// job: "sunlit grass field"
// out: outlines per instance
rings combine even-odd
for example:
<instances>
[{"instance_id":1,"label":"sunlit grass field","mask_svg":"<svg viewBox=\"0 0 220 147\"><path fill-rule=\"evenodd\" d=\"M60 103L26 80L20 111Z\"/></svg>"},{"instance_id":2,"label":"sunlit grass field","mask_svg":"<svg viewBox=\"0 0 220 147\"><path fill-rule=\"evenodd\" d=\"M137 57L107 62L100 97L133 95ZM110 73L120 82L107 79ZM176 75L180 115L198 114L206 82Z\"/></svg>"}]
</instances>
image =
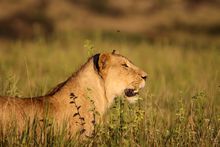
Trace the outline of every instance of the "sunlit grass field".
<instances>
[{"instance_id":1,"label":"sunlit grass field","mask_svg":"<svg viewBox=\"0 0 220 147\"><path fill-rule=\"evenodd\" d=\"M115 104L108 112L105 120L103 124L97 127L95 138L89 138L80 142L73 138L65 137L65 133L58 135L45 129L47 136L40 140L30 132L24 132L23 135L16 135L12 130L6 135L0 136L1 146L96 146L220 146L220 49L213 45L201 48L189 45L185 46L177 45L167 42L150 43L143 40L135 41L124 38L117 40L109 38L105 39L98 35L89 38L92 41L86 41L88 38L71 35L66 35L47 40L41 38L30 41L15 41L5 44L0 47L0 95L20 96L22 97L37 96L45 94L52 88L67 78L81 66L87 59L90 55L100 52L110 52L114 49L118 51L132 61L138 66L148 73L149 77L147 81L147 85L140 95L140 100L135 104L129 104L122 98L117 98ZM30 131L34 131L34 127L30 127Z\"/></svg>"}]
</instances>

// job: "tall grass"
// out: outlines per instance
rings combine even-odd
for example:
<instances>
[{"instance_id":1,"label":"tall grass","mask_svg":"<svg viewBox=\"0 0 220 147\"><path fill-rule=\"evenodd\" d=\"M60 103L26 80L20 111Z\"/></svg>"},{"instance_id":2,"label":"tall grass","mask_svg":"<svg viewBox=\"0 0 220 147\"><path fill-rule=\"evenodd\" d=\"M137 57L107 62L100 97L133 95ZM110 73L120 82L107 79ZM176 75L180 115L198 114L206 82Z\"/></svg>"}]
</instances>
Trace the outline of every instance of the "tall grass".
<instances>
[{"instance_id":1,"label":"tall grass","mask_svg":"<svg viewBox=\"0 0 220 147\"><path fill-rule=\"evenodd\" d=\"M123 98L117 98L114 104L107 113L103 124L97 125L94 137L86 140L80 141L66 137L68 135L61 128L60 133L53 133L55 128L52 127L48 130L43 130L42 133L47 135L40 139L35 133L37 123L29 126L21 135L16 134L13 128L9 130L9 134L4 134L1 138L1 146L20 146L24 145L31 146L102 146L220 146L220 71L219 67L220 63L220 50L214 46L210 46L204 49L190 47L190 45L186 47L179 46L166 43L150 44L144 41L137 43L123 39L116 41L109 39L104 39L99 36L92 38L92 46L88 41L84 47L84 39L70 35L68 36L52 39L48 42L40 38L36 40L27 42L20 41L12 42L8 45L2 46L0 53L0 95L22 96L24 97L41 95L45 93L58 83L64 80L75 71L88 59L88 46L96 52L109 51L115 49L130 59L149 74L146 88L142 91L140 100L135 104L130 104Z\"/></svg>"}]
</instances>

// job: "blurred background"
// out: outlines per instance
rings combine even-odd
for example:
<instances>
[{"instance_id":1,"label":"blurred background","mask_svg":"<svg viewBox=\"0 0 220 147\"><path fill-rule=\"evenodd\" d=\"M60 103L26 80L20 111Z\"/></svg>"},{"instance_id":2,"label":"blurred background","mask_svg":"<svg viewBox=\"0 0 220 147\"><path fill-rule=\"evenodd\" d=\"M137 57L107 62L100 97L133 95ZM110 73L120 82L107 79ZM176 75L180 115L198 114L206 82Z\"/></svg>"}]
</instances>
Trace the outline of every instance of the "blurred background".
<instances>
[{"instance_id":1,"label":"blurred background","mask_svg":"<svg viewBox=\"0 0 220 147\"><path fill-rule=\"evenodd\" d=\"M168 42L182 44L202 44L203 47L211 44L220 45L220 0L122 0L118 1L112 0L32 0L0 0L0 40L13 40L20 39L24 40L42 36L46 38L51 38L51 36L57 36L68 33L68 34L75 33L82 35L90 36L95 33L101 35L101 37L114 38L120 37L129 38L136 41L143 40L147 41L151 43L158 42Z\"/></svg>"}]
</instances>

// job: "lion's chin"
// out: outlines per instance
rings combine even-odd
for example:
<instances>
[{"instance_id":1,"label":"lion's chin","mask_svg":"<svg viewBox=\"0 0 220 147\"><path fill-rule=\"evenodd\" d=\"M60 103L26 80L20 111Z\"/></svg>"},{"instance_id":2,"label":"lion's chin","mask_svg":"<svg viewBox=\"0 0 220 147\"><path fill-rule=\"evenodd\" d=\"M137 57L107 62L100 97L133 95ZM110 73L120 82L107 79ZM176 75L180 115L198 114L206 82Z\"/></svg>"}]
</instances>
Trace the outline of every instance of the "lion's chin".
<instances>
[{"instance_id":1,"label":"lion's chin","mask_svg":"<svg viewBox=\"0 0 220 147\"><path fill-rule=\"evenodd\" d=\"M133 104L137 102L139 98L139 96L137 94L136 96L130 97L126 97L129 103L133 103Z\"/></svg>"}]
</instances>

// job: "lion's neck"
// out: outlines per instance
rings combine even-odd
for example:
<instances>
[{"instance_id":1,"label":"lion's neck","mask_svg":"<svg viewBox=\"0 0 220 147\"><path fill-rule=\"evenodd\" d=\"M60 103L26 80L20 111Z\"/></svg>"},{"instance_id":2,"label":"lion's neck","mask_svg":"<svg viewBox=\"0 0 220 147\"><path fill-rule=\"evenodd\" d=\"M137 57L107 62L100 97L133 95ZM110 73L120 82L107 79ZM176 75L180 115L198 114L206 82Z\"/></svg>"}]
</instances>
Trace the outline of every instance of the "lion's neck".
<instances>
[{"instance_id":1,"label":"lion's neck","mask_svg":"<svg viewBox=\"0 0 220 147\"><path fill-rule=\"evenodd\" d=\"M57 103L60 103L60 105L63 105L63 103L69 104L70 100L70 94L73 93L77 96L77 99L80 104L78 105L87 106L89 105L87 104L91 102L87 99L91 99L94 100L97 111L101 114L103 114L108 106L108 101L107 101L105 88L104 81L94 69L94 66L92 60L89 60L82 68L65 83L61 89L54 94L54 96L56 99Z\"/></svg>"}]
</instances>

